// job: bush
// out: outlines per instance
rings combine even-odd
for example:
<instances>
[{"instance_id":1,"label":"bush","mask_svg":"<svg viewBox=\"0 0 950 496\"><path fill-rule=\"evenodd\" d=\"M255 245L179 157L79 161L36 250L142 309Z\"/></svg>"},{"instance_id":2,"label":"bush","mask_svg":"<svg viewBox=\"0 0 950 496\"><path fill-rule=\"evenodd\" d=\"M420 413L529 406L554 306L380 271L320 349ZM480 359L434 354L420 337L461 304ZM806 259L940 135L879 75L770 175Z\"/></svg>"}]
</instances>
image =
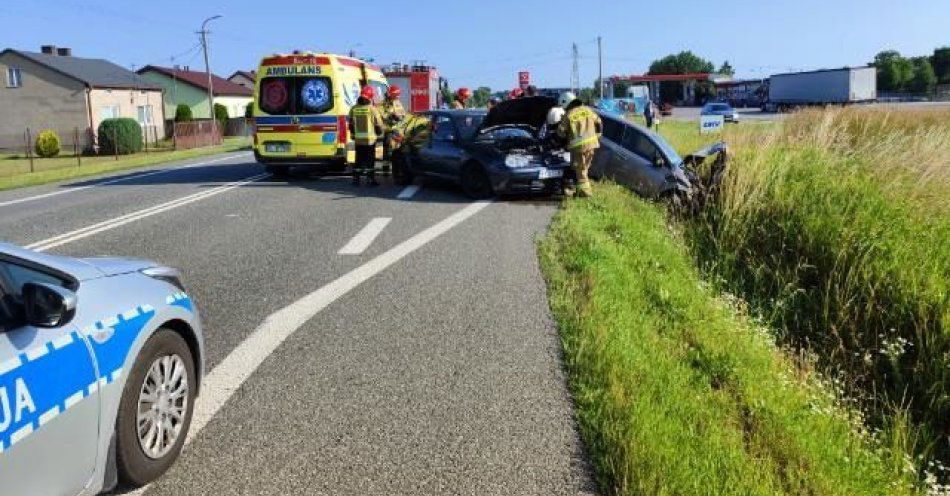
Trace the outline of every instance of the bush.
<instances>
[{"instance_id":1,"label":"bush","mask_svg":"<svg viewBox=\"0 0 950 496\"><path fill-rule=\"evenodd\" d=\"M253 101L249 103L248 103L245 109L245 118L249 118L253 117L253 113L254 105Z\"/></svg>"},{"instance_id":2,"label":"bush","mask_svg":"<svg viewBox=\"0 0 950 496\"><path fill-rule=\"evenodd\" d=\"M143 148L142 129L136 120L129 118L110 118L102 121L98 128L98 140L99 152L102 154L130 154L140 152Z\"/></svg>"},{"instance_id":3,"label":"bush","mask_svg":"<svg viewBox=\"0 0 950 496\"><path fill-rule=\"evenodd\" d=\"M35 141L35 150L38 156L45 158L56 157L60 151L60 140L57 134L51 130L45 130L40 132Z\"/></svg>"},{"instance_id":4,"label":"bush","mask_svg":"<svg viewBox=\"0 0 950 496\"><path fill-rule=\"evenodd\" d=\"M217 122L222 133L223 134L226 128L229 117L227 109L224 105L216 103L214 105L214 113L215 121Z\"/></svg>"},{"instance_id":5,"label":"bush","mask_svg":"<svg viewBox=\"0 0 950 496\"><path fill-rule=\"evenodd\" d=\"M187 122L193 120L191 108L187 105L183 104L179 104L176 108L176 112L174 118L175 122Z\"/></svg>"}]
</instances>

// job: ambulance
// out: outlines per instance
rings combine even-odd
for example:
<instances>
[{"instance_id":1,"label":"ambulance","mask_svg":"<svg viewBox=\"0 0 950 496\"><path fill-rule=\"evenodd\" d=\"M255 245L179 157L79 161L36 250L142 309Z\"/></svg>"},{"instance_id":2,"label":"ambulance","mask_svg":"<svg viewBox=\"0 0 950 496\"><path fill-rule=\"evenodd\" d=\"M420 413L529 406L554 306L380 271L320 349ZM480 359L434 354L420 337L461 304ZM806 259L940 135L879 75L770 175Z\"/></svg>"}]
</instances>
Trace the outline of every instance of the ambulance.
<instances>
[{"instance_id":1,"label":"ambulance","mask_svg":"<svg viewBox=\"0 0 950 496\"><path fill-rule=\"evenodd\" d=\"M362 87L367 84L375 88L377 104L381 102L389 86L386 78L378 67L355 58L325 53L295 52L288 55L275 54L263 58L257 73L253 109L255 128L253 147L256 160L264 165L268 171L276 175L286 175L292 165L308 167L319 173L344 173L355 160L354 143L348 129L349 110L356 104Z\"/></svg>"}]
</instances>

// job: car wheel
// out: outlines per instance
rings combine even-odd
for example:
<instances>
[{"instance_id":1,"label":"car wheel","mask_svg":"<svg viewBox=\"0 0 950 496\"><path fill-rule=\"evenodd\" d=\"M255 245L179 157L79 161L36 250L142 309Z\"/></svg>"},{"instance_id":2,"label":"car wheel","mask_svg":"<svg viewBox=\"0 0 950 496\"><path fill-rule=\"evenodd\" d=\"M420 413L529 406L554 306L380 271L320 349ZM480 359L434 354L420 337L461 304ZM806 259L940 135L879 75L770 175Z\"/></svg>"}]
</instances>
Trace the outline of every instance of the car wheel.
<instances>
[{"instance_id":1,"label":"car wheel","mask_svg":"<svg viewBox=\"0 0 950 496\"><path fill-rule=\"evenodd\" d=\"M412 184L414 177L411 171L408 156L407 156L401 152L396 151L391 154L392 173L394 182L398 185L405 186Z\"/></svg>"},{"instance_id":2,"label":"car wheel","mask_svg":"<svg viewBox=\"0 0 950 496\"><path fill-rule=\"evenodd\" d=\"M464 191L468 196L474 199L482 199L491 197L494 193L489 177L483 166L476 162L469 162L463 167L461 177L461 184Z\"/></svg>"},{"instance_id":3,"label":"car wheel","mask_svg":"<svg viewBox=\"0 0 950 496\"><path fill-rule=\"evenodd\" d=\"M265 168L267 172L279 177L285 177L289 175L290 170L290 166L271 165L267 165Z\"/></svg>"},{"instance_id":4,"label":"car wheel","mask_svg":"<svg viewBox=\"0 0 950 496\"><path fill-rule=\"evenodd\" d=\"M142 486L152 481L164 473L178 457L189 429L193 411L197 383L193 357L184 339L174 331L161 328L144 345L128 377L120 402L116 424L116 460L119 478L125 483L134 486Z\"/></svg>"}]
</instances>

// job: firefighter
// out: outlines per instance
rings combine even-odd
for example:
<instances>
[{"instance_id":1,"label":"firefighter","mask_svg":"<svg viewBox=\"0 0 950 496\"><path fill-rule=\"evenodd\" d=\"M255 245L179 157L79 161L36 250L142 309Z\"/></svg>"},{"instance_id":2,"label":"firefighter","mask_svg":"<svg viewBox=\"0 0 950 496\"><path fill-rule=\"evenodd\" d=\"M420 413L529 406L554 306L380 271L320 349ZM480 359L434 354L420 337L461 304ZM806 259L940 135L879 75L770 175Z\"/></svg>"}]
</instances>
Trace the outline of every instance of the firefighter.
<instances>
[{"instance_id":1,"label":"firefighter","mask_svg":"<svg viewBox=\"0 0 950 496\"><path fill-rule=\"evenodd\" d=\"M455 100L453 101L452 108L455 109L466 109L468 99L471 97L471 93L468 88L462 87L457 90Z\"/></svg>"},{"instance_id":2,"label":"firefighter","mask_svg":"<svg viewBox=\"0 0 950 496\"><path fill-rule=\"evenodd\" d=\"M396 127L406 116L405 110L399 98L401 94L401 88L394 85L389 87L384 102L380 105L380 110L385 126L385 135L383 141L384 150L383 153L384 159L388 161L383 165L383 172L388 174L390 167L390 158L393 147L393 132Z\"/></svg>"},{"instance_id":3,"label":"firefighter","mask_svg":"<svg viewBox=\"0 0 950 496\"><path fill-rule=\"evenodd\" d=\"M592 190L588 176L588 172L596 150L600 145L600 136L602 132L602 121L598 115L571 92L564 92L559 99L559 105L565 108L565 114L561 120L557 131L558 135L566 142L571 158L571 166L576 177L578 195L584 197L592 196ZM565 195L572 197L575 193L573 186L565 186Z\"/></svg>"},{"instance_id":4,"label":"firefighter","mask_svg":"<svg viewBox=\"0 0 950 496\"><path fill-rule=\"evenodd\" d=\"M509 99L511 100L515 99L522 98L524 94L524 91L519 87L515 88L509 92Z\"/></svg>"},{"instance_id":5,"label":"firefighter","mask_svg":"<svg viewBox=\"0 0 950 496\"><path fill-rule=\"evenodd\" d=\"M355 142L356 162L354 166L353 185L360 185L360 175L366 175L369 186L378 186L375 176L376 143L383 133L385 126L383 119L377 108L373 104L375 92L372 86L367 85L363 87L356 105L350 110L349 119L349 127Z\"/></svg>"}]
</instances>

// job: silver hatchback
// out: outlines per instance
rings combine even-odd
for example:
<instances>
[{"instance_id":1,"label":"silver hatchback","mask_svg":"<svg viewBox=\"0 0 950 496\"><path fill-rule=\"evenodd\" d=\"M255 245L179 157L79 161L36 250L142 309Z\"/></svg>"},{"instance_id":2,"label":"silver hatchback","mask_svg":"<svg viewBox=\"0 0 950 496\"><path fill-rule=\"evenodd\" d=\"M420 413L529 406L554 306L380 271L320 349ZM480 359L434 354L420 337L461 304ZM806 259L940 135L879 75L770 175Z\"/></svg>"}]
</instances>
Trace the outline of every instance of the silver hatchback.
<instances>
[{"instance_id":1,"label":"silver hatchback","mask_svg":"<svg viewBox=\"0 0 950 496\"><path fill-rule=\"evenodd\" d=\"M131 486L143 485L163 474L178 456L187 434L203 370L203 337L196 309L183 287L176 271L147 261L112 258L79 259L42 254L0 242L0 489L4 495L88 495L112 488L120 480Z\"/></svg>"}]
</instances>

